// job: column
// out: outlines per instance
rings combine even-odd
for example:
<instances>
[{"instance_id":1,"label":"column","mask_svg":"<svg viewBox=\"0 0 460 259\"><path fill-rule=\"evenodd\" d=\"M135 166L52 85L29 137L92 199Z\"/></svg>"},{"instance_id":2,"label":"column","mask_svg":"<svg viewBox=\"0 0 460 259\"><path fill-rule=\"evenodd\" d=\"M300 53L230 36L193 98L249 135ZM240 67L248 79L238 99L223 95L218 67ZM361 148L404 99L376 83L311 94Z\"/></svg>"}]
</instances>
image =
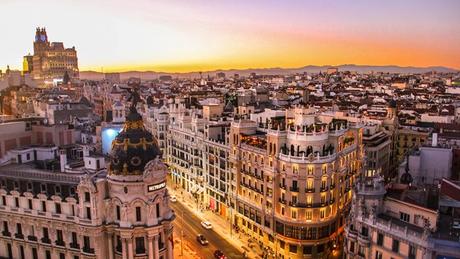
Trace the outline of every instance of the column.
<instances>
[{"instance_id":1,"label":"column","mask_svg":"<svg viewBox=\"0 0 460 259\"><path fill-rule=\"evenodd\" d=\"M154 240L153 237L149 237L147 238L148 242L148 259L154 259L154 251L153 244Z\"/></svg>"},{"instance_id":2,"label":"column","mask_svg":"<svg viewBox=\"0 0 460 259\"><path fill-rule=\"evenodd\" d=\"M127 259L127 250L126 239L122 238L121 240L122 246L122 259Z\"/></svg>"},{"instance_id":3,"label":"column","mask_svg":"<svg viewBox=\"0 0 460 259\"><path fill-rule=\"evenodd\" d=\"M128 259L134 259L133 248L133 241L131 237L129 240L128 238Z\"/></svg>"},{"instance_id":4,"label":"column","mask_svg":"<svg viewBox=\"0 0 460 259\"><path fill-rule=\"evenodd\" d=\"M173 259L173 241L172 230L170 230L168 235L165 241L166 242L167 254L167 259Z\"/></svg>"},{"instance_id":5,"label":"column","mask_svg":"<svg viewBox=\"0 0 460 259\"><path fill-rule=\"evenodd\" d=\"M154 236L154 252L155 254L154 259L159 259L159 236L158 234Z\"/></svg>"},{"instance_id":6,"label":"column","mask_svg":"<svg viewBox=\"0 0 460 259\"><path fill-rule=\"evenodd\" d=\"M110 233L108 235L108 257L109 259L113 259L113 235L114 234Z\"/></svg>"}]
</instances>

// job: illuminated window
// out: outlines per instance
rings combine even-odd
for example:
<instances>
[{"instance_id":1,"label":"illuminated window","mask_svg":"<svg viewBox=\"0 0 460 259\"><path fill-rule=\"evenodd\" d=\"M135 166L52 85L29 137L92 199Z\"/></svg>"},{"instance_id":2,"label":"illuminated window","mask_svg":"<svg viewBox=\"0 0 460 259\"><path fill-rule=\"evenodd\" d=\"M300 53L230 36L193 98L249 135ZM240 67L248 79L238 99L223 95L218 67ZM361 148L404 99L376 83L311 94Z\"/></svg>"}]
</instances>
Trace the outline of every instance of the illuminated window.
<instances>
[{"instance_id":1,"label":"illuminated window","mask_svg":"<svg viewBox=\"0 0 460 259\"><path fill-rule=\"evenodd\" d=\"M310 206L312 205L312 196L308 195L310 196L307 196L306 201L307 201L307 205Z\"/></svg>"},{"instance_id":2,"label":"illuminated window","mask_svg":"<svg viewBox=\"0 0 460 259\"><path fill-rule=\"evenodd\" d=\"M327 164L324 164L322 167L322 174L326 174L327 172Z\"/></svg>"},{"instance_id":3,"label":"illuminated window","mask_svg":"<svg viewBox=\"0 0 460 259\"><path fill-rule=\"evenodd\" d=\"M297 211L296 210L292 210L291 213L291 217L294 219L298 218L297 217Z\"/></svg>"},{"instance_id":4,"label":"illuminated window","mask_svg":"<svg viewBox=\"0 0 460 259\"><path fill-rule=\"evenodd\" d=\"M308 166L308 175L312 175L313 173L313 166Z\"/></svg>"},{"instance_id":5,"label":"illuminated window","mask_svg":"<svg viewBox=\"0 0 460 259\"><path fill-rule=\"evenodd\" d=\"M306 213L306 220L312 220L312 211L311 210L307 210Z\"/></svg>"},{"instance_id":6,"label":"illuminated window","mask_svg":"<svg viewBox=\"0 0 460 259\"><path fill-rule=\"evenodd\" d=\"M307 179L307 191L312 190L313 190L314 186L313 188L313 183L314 183L313 179L309 178L311 179Z\"/></svg>"},{"instance_id":7,"label":"illuminated window","mask_svg":"<svg viewBox=\"0 0 460 259\"><path fill-rule=\"evenodd\" d=\"M297 166L299 165L293 165L292 168L292 173L294 174L298 174L299 167Z\"/></svg>"},{"instance_id":8,"label":"illuminated window","mask_svg":"<svg viewBox=\"0 0 460 259\"><path fill-rule=\"evenodd\" d=\"M321 209L320 212L320 218L323 219L325 218L325 209Z\"/></svg>"},{"instance_id":9,"label":"illuminated window","mask_svg":"<svg viewBox=\"0 0 460 259\"><path fill-rule=\"evenodd\" d=\"M326 202L326 194L324 193L322 194L321 195L321 204L325 204Z\"/></svg>"}]
</instances>

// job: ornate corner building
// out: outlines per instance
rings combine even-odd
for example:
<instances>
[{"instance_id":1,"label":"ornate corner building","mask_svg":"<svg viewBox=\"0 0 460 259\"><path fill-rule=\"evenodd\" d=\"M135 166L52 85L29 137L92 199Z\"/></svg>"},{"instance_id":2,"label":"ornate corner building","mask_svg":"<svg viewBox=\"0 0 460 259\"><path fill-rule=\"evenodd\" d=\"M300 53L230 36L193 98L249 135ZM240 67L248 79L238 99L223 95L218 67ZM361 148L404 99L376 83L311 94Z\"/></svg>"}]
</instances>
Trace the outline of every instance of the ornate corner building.
<instances>
[{"instance_id":1,"label":"ornate corner building","mask_svg":"<svg viewBox=\"0 0 460 259\"><path fill-rule=\"evenodd\" d=\"M311 258L326 258L338 254L346 216L350 207L354 182L361 172L363 153L362 128L348 121L325 116L318 116L311 109L300 107L286 111L286 116L272 117L262 131L255 121L241 120L232 123L230 134L231 149L230 158L236 178L232 183L236 188L231 198L236 204L237 212L233 224L239 229L266 246L272 258Z\"/></svg>"},{"instance_id":2,"label":"ornate corner building","mask_svg":"<svg viewBox=\"0 0 460 259\"><path fill-rule=\"evenodd\" d=\"M54 158L58 157L57 149L37 149L27 156L36 163L13 163L0 166L0 258L39 259L61 259L65 258L78 259L88 258L127 259L141 258L150 259L173 259L173 228L174 212L170 209L166 182L167 168L160 159L161 153L152 135L145 130L141 117L134 108L128 115L123 129L113 142L113 148L107 168L102 157L85 156L85 166L69 171L59 172L38 168L34 165L39 164L43 157L50 154Z\"/></svg>"}]
</instances>

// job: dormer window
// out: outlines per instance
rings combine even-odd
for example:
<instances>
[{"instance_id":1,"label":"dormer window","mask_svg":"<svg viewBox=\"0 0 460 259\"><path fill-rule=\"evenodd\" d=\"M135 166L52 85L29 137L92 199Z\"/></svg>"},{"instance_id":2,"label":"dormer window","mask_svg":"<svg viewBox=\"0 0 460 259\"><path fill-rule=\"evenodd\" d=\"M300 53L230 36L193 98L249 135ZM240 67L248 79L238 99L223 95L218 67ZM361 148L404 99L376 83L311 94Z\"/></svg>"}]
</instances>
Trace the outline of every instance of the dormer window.
<instances>
[{"instance_id":1,"label":"dormer window","mask_svg":"<svg viewBox=\"0 0 460 259\"><path fill-rule=\"evenodd\" d=\"M60 186L55 186L55 193L57 194L61 194L61 190Z\"/></svg>"},{"instance_id":2,"label":"dormer window","mask_svg":"<svg viewBox=\"0 0 460 259\"><path fill-rule=\"evenodd\" d=\"M46 184L41 184L41 192L44 193L46 192Z\"/></svg>"}]
</instances>

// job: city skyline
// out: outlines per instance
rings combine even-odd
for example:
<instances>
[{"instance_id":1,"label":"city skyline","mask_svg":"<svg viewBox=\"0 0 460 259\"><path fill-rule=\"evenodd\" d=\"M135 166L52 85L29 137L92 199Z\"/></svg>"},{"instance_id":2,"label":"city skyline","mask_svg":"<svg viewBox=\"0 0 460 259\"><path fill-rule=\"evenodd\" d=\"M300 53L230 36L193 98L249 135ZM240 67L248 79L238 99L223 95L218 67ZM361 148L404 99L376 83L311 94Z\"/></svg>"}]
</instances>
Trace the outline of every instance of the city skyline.
<instances>
[{"instance_id":1,"label":"city skyline","mask_svg":"<svg viewBox=\"0 0 460 259\"><path fill-rule=\"evenodd\" d=\"M0 4L5 14L0 19L3 24L14 21L14 26L5 26L4 33L11 40L0 43L1 67L22 68L22 56L32 52L33 32L36 27L46 27L50 34L50 41L61 41L77 49L81 71L91 70L108 72L139 71L187 72L203 70L261 68L278 67L289 68L310 65L338 65L343 64L417 66L442 66L460 69L460 28L456 25L460 20L456 14L460 1L419 1L355 2L352 6L343 1L310 2L293 1L281 4L274 1L254 1L248 4L242 1L210 3L199 0L183 3L176 1L161 2L137 1L135 5L124 1L100 1L96 3L63 1L20 2L6 1ZM46 14L36 10L47 10Z\"/></svg>"}]
</instances>

